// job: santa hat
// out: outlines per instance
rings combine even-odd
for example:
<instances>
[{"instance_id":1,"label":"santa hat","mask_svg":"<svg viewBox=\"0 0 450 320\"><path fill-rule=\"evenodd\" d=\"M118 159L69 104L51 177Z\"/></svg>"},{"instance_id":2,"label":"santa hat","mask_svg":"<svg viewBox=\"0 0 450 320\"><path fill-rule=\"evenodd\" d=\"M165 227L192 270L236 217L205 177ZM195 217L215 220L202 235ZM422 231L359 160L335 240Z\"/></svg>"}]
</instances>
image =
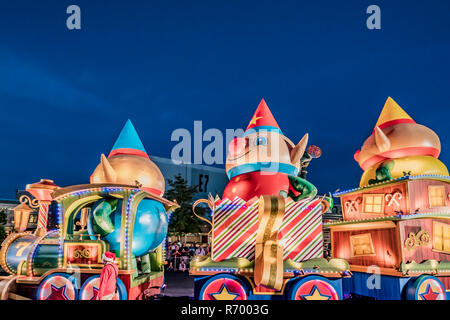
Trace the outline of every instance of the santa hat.
<instances>
[{"instance_id":1,"label":"santa hat","mask_svg":"<svg viewBox=\"0 0 450 320\"><path fill-rule=\"evenodd\" d=\"M417 123L389 96L385 104L376 124L376 127L379 127L381 129L397 124L402 123Z\"/></svg>"},{"instance_id":2,"label":"santa hat","mask_svg":"<svg viewBox=\"0 0 450 320\"><path fill-rule=\"evenodd\" d=\"M114 263L116 259L116 255L113 253L108 251L104 253L102 257L102 261L105 263L106 262L110 262Z\"/></svg>"},{"instance_id":3,"label":"santa hat","mask_svg":"<svg viewBox=\"0 0 450 320\"><path fill-rule=\"evenodd\" d=\"M282 135L283 134L278 125L270 110L267 105L264 99L262 99L259 104L244 134L247 135L251 133L260 131L265 130L263 131L277 132Z\"/></svg>"},{"instance_id":4,"label":"santa hat","mask_svg":"<svg viewBox=\"0 0 450 320\"><path fill-rule=\"evenodd\" d=\"M108 158L115 155L124 154L135 155L147 158L149 157L133 125L129 119L128 119L124 126L111 151Z\"/></svg>"}]
</instances>

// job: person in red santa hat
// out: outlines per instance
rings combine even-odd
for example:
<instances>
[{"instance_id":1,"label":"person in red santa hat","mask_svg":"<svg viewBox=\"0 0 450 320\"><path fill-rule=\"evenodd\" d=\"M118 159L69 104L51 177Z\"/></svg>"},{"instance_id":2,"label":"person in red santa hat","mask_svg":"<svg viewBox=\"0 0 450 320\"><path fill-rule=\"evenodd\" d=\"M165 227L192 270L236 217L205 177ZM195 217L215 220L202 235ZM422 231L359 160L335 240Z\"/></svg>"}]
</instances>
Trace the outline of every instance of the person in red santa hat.
<instances>
[{"instance_id":1,"label":"person in red santa hat","mask_svg":"<svg viewBox=\"0 0 450 320\"><path fill-rule=\"evenodd\" d=\"M102 260L105 266L103 268L101 272L100 279L99 289L98 291L97 300L112 300L116 293L116 288L118 272L118 268L115 262L116 257L114 253L108 251L103 254Z\"/></svg>"}]
</instances>

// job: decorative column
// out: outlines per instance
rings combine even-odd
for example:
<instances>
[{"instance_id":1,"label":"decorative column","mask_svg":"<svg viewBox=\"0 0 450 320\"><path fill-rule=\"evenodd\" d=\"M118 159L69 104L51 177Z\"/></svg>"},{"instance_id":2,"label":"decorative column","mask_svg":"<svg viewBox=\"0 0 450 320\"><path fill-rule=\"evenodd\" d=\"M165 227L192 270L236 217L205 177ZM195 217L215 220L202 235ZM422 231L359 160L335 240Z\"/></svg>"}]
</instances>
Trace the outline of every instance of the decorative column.
<instances>
[{"instance_id":1,"label":"decorative column","mask_svg":"<svg viewBox=\"0 0 450 320\"><path fill-rule=\"evenodd\" d=\"M59 188L52 180L46 179L41 179L39 182L26 185L26 191L33 195L39 203L38 221L37 225L36 234L44 234L47 230L48 215L49 207L53 198L51 194L57 189Z\"/></svg>"}]
</instances>

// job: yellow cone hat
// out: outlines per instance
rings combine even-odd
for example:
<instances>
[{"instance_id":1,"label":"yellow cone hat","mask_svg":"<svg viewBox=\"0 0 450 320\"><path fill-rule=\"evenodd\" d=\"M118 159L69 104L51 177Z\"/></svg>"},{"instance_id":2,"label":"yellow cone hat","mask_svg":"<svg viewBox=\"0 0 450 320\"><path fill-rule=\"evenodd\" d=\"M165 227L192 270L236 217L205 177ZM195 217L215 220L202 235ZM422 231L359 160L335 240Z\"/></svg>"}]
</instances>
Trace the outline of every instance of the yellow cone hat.
<instances>
[{"instance_id":1,"label":"yellow cone hat","mask_svg":"<svg viewBox=\"0 0 450 320\"><path fill-rule=\"evenodd\" d=\"M388 97L374 128L372 135L367 138L360 150L355 153L355 159L364 171L360 183L361 186L383 181L383 174L392 179L398 178L407 175L415 176L420 175L437 175L448 176L448 171L446 167L438 158L441 150L441 146L439 138L435 132L429 128L417 123L390 97ZM389 175L385 174L389 169Z\"/></svg>"},{"instance_id":2,"label":"yellow cone hat","mask_svg":"<svg viewBox=\"0 0 450 320\"><path fill-rule=\"evenodd\" d=\"M387 101L386 101L381 113L375 126L381 129L389 126L401 123L416 123L391 97L388 97Z\"/></svg>"}]
</instances>

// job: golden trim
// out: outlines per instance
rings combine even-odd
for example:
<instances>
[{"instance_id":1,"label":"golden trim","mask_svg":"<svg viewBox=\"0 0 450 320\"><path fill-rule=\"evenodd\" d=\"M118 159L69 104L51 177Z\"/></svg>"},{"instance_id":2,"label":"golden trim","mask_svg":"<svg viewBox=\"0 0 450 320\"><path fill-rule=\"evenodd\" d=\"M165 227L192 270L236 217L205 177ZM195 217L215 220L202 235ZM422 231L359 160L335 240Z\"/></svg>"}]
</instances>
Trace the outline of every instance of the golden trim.
<instances>
[{"instance_id":1,"label":"golden trim","mask_svg":"<svg viewBox=\"0 0 450 320\"><path fill-rule=\"evenodd\" d=\"M97 266L102 267L104 266L102 262L102 255L106 248L105 244L104 243L96 242L82 243L84 242L66 242L64 243L63 264L63 268L67 268L69 264L70 265L84 267L93 267ZM96 264L86 264L72 263L68 264L67 259L67 255L68 247L77 246L82 246L84 245L91 245L96 246L98 247L97 262Z\"/></svg>"},{"instance_id":2,"label":"golden trim","mask_svg":"<svg viewBox=\"0 0 450 320\"><path fill-rule=\"evenodd\" d=\"M399 271L395 269L391 268L378 267L379 271L380 269L380 274L387 275L389 275L399 277L411 277L411 275L407 276L403 275L402 272ZM353 272L358 272L367 273L371 273L366 271L369 267L370 266L350 265L350 270Z\"/></svg>"},{"instance_id":3,"label":"golden trim","mask_svg":"<svg viewBox=\"0 0 450 320\"><path fill-rule=\"evenodd\" d=\"M68 229L68 223L70 219L77 211L90 203L95 201L101 199L102 197L98 195L91 195L75 200L68 205L63 214L64 216L62 230L62 239L66 239L68 232L67 227Z\"/></svg>"},{"instance_id":4,"label":"golden trim","mask_svg":"<svg viewBox=\"0 0 450 320\"><path fill-rule=\"evenodd\" d=\"M31 208L35 209L39 208L39 200L35 198L36 199L31 199L29 196L24 194L25 195L20 196L19 198L19 202L22 204L26 204Z\"/></svg>"},{"instance_id":5,"label":"golden trim","mask_svg":"<svg viewBox=\"0 0 450 320\"><path fill-rule=\"evenodd\" d=\"M126 213L128 202L133 195L130 190L124 190L123 198L122 202L121 217L120 239L120 268L124 269L128 269L128 265L127 260L125 256L125 237L126 229L127 217Z\"/></svg>"},{"instance_id":6,"label":"golden trim","mask_svg":"<svg viewBox=\"0 0 450 320\"><path fill-rule=\"evenodd\" d=\"M427 246L430 242L430 235L428 231L426 230L419 230L415 235L414 232L410 232L406 238L405 237L404 245L406 249L410 251L414 250L418 247L423 246Z\"/></svg>"},{"instance_id":7,"label":"golden trim","mask_svg":"<svg viewBox=\"0 0 450 320\"><path fill-rule=\"evenodd\" d=\"M13 275L17 274L11 270L8 266L6 260L6 256L10 245L17 239L23 236L27 235L31 235L31 233L29 232L23 232L19 233L13 233L8 236L3 242L1 246L0 253L0 265L4 271L12 275Z\"/></svg>"},{"instance_id":8,"label":"golden trim","mask_svg":"<svg viewBox=\"0 0 450 320\"><path fill-rule=\"evenodd\" d=\"M360 222L351 223L340 225L335 225L328 226L326 227L332 231L340 231L338 232L347 231L372 230L373 229L388 229L395 228L396 224L392 221L375 221L373 222L364 222L358 223Z\"/></svg>"},{"instance_id":9,"label":"golden trim","mask_svg":"<svg viewBox=\"0 0 450 320\"><path fill-rule=\"evenodd\" d=\"M21 272L23 264L26 263L26 260L21 260L23 261L20 261L17 267L17 273L15 273L19 276L23 274Z\"/></svg>"},{"instance_id":10,"label":"golden trim","mask_svg":"<svg viewBox=\"0 0 450 320\"><path fill-rule=\"evenodd\" d=\"M42 275L38 277L32 277L24 276L16 277L16 282L18 283L29 284L38 284L46 277L51 274L56 273L66 273L70 274L74 273L89 274L100 274L102 270L103 269L81 269L83 270L67 267L69 268L58 268L52 269L46 272ZM131 269L133 270L119 270L119 275L131 275L137 270Z\"/></svg>"},{"instance_id":11,"label":"golden trim","mask_svg":"<svg viewBox=\"0 0 450 320\"><path fill-rule=\"evenodd\" d=\"M8 300L10 287L16 283L16 278L17 280L18 276L9 276L8 278L3 280L0 284L0 300Z\"/></svg>"},{"instance_id":12,"label":"golden trim","mask_svg":"<svg viewBox=\"0 0 450 320\"><path fill-rule=\"evenodd\" d=\"M252 288L252 291L253 295L284 295L285 288L287 283L290 279L284 279L282 286L280 290L275 292L255 292L254 290L256 287L254 283L250 277L248 276L244 276L250 284Z\"/></svg>"},{"instance_id":13,"label":"golden trim","mask_svg":"<svg viewBox=\"0 0 450 320\"><path fill-rule=\"evenodd\" d=\"M401 229L403 226L404 225L400 225L400 221L399 223L396 223L395 230L396 236L395 234L396 240L396 245L398 253L397 256L397 262L398 264L397 266L398 268L403 261L404 259L404 254L402 244Z\"/></svg>"},{"instance_id":14,"label":"golden trim","mask_svg":"<svg viewBox=\"0 0 450 320\"><path fill-rule=\"evenodd\" d=\"M98 184L88 184L76 185L58 189L52 193L53 200L61 201L61 198L68 197L67 194L82 190L88 190L95 194L95 192L102 193L106 193L101 190L103 188L122 188L124 192L129 192L134 189L137 192L142 192L146 194L146 197L151 199L156 200L169 207L174 207L178 208L179 207L178 203L171 201L159 196L152 194L148 192L143 189L140 189L135 186L131 185L119 184L109 184L102 183ZM97 190L91 190L93 189L99 189Z\"/></svg>"}]
</instances>

